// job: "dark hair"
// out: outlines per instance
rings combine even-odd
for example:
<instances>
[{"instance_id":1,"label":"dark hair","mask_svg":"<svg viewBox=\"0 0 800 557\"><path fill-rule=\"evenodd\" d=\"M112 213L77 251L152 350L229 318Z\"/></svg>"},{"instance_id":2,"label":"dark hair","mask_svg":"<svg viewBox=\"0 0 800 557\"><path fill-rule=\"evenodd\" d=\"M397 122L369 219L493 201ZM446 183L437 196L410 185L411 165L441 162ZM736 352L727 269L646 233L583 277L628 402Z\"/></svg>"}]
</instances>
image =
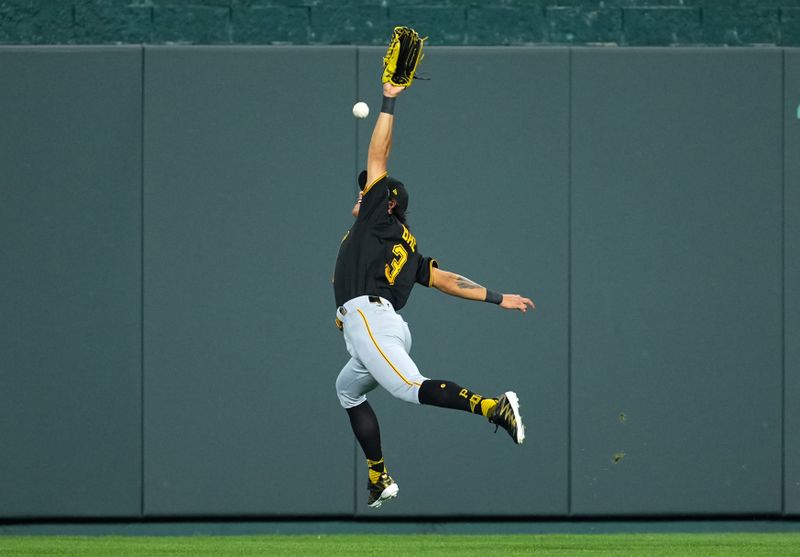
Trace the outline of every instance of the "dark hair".
<instances>
[{"instance_id":1,"label":"dark hair","mask_svg":"<svg viewBox=\"0 0 800 557\"><path fill-rule=\"evenodd\" d=\"M407 226L407 211L403 210L398 203L392 211L392 213L398 221Z\"/></svg>"},{"instance_id":2,"label":"dark hair","mask_svg":"<svg viewBox=\"0 0 800 557\"><path fill-rule=\"evenodd\" d=\"M389 200L395 199L396 205L391 213L402 223L407 224L407 212L409 197L408 193L403 183L395 178L387 175L386 177L389 197L388 195ZM360 173L357 179L359 189L363 191L366 186L367 171L363 169Z\"/></svg>"},{"instance_id":3,"label":"dark hair","mask_svg":"<svg viewBox=\"0 0 800 557\"><path fill-rule=\"evenodd\" d=\"M395 178L391 177L387 177L387 183L389 196L389 200L393 199L397 202L393 212L404 225L406 221L406 214L409 202L409 195L403 183Z\"/></svg>"}]
</instances>

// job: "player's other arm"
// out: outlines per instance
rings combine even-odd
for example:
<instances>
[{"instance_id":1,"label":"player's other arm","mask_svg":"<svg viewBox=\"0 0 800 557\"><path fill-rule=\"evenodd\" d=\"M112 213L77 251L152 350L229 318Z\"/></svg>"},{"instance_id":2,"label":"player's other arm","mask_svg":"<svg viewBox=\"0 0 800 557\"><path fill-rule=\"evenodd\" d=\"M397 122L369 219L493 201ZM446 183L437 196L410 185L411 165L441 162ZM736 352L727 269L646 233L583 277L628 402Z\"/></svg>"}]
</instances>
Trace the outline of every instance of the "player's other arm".
<instances>
[{"instance_id":1,"label":"player's other arm","mask_svg":"<svg viewBox=\"0 0 800 557\"><path fill-rule=\"evenodd\" d=\"M431 285L442 292L454 296L470 300L494 302L506 309L514 309L525 313L528 308L535 309L535 305L531 299L515 294L500 294L490 291L486 288L461 275L451 272L436 268L431 268Z\"/></svg>"},{"instance_id":2,"label":"player's other arm","mask_svg":"<svg viewBox=\"0 0 800 557\"><path fill-rule=\"evenodd\" d=\"M375 124L368 149L367 172L367 189L387 171L387 165L392 143L394 116L393 112L395 98L406 88L393 85L387 82L383 84L383 94L384 102Z\"/></svg>"}]
</instances>

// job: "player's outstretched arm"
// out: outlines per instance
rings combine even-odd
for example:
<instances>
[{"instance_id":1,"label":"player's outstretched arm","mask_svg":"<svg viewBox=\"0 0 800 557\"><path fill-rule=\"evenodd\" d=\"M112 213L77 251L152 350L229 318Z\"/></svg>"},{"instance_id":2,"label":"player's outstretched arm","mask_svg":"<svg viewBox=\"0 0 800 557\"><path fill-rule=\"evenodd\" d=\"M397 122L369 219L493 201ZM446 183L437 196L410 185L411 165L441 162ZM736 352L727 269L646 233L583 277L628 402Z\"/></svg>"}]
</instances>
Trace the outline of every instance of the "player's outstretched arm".
<instances>
[{"instance_id":1,"label":"player's outstretched arm","mask_svg":"<svg viewBox=\"0 0 800 557\"><path fill-rule=\"evenodd\" d=\"M372 134L368 150L367 171L367 185L371 184L387 171L387 164L392 144L394 116L394 101L404 91L405 87L396 86L389 83L383 83L383 103Z\"/></svg>"},{"instance_id":2,"label":"player's outstretched arm","mask_svg":"<svg viewBox=\"0 0 800 557\"><path fill-rule=\"evenodd\" d=\"M524 313L529 309L535 309L535 305L531 299L515 294L501 294L491 291L461 275L440 269L432 267L431 285L444 293L469 300L484 301L495 303L506 309L518 310Z\"/></svg>"}]
</instances>

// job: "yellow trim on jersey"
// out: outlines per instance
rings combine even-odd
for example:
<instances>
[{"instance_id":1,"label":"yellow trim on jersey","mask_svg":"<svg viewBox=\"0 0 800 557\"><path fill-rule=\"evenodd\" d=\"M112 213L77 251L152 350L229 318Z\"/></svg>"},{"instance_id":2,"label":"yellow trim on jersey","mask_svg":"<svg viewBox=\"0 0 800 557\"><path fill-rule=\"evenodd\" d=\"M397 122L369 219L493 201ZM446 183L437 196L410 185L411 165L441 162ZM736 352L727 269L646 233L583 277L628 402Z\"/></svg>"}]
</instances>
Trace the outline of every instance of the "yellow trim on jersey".
<instances>
[{"instance_id":1,"label":"yellow trim on jersey","mask_svg":"<svg viewBox=\"0 0 800 557\"><path fill-rule=\"evenodd\" d=\"M365 195L369 192L372 187L379 181L388 175L388 171L387 171L382 174L375 180L367 186L364 188L363 193Z\"/></svg>"},{"instance_id":2,"label":"yellow trim on jersey","mask_svg":"<svg viewBox=\"0 0 800 557\"><path fill-rule=\"evenodd\" d=\"M432 271L434 267L438 268L438 263L433 257L430 261L429 266L429 280L428 287L431 287L433 282L433 275Z\"/></svg>"},{"instance_id":3,"label":"yellow trim on jersey","mask_svg":"<svg viewBox=\"0 0 800 557\"><path fill-rule=\"evenodd\" d=\"M372 341L376 348L384 359L390 366L394 371L407 385L412 386L421 386L421 383L417 382L410 382L398 369L389 359L379 346L376 340L373 335L366 318L362 311L359 308L357 311L361 316L365 324L368 333Z\"/></svg>"}]
</instances>

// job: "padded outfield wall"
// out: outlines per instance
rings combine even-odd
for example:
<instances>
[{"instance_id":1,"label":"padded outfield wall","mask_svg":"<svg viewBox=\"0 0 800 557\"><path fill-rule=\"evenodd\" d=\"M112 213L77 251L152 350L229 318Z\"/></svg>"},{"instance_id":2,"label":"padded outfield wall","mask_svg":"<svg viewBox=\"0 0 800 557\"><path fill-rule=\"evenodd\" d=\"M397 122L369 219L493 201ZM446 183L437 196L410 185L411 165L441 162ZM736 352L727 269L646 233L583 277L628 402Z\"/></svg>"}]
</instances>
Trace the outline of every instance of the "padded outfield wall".
<instances>
[{"instance_id":1,"label":"padded outfield wall","mask_svg":"<svg viewBox=\"0 0 800 557\"><path fill-rule=\"evenodd\" d=\"M431 47L422 68L431 80L418 83L399 100L390 170L405 180L412 195L410 222L423 253L491 288L531 295L538 310L523 316L417 289L403 314L414 333L413 355L425 375L450 378L487 395L514 387L522 396L529 440L520 448L473 416L402 404L377 391L372 398L383 429L385 456L404 494L380 515L394 517L790 516L800 514L800 296L800 167L794 154L800 150L800 53L791 49L655 49ZM363 460L334 393L334 378L348 357L333 322L331 274L339 240L350 224L349 214L378 102L381 47L0 47L0 112L0 328L0 518L365 517ZM358 98L371 104L374 117L354 121L349 109ZM297 485L317 496L298 498Z\"/></svg>"}]
</instances>

